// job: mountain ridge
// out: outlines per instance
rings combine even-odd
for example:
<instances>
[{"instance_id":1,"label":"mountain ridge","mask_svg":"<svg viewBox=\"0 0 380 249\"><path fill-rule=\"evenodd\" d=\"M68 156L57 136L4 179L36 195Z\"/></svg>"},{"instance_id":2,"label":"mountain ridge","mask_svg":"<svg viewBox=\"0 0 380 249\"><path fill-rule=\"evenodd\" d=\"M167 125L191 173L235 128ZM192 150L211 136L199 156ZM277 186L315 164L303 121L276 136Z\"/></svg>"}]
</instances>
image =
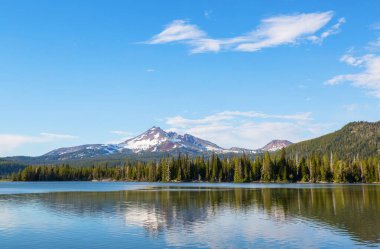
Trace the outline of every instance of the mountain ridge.
<instances>
[{"instance_id":1,"label":"mountain ridge","mask_svg":"<svg viewBox=\"0 0 380 249\"><path fill-rule=\"evenodd\" d=\"M132 138L126 140L118 144L88 144L70 147L59 148L51 151L39 157L42 161L53 161L80 160L86 158L95 158L105 156L113 156L118 155L123 156L127 156L144 153L172 153L201 154L210 153L227 154L231 153L234 154L238 153L255 154L262 153L263 149L250 149L235 147L227 149L220 146L214 143L189 134L180 134L170 131L165 131L159 127L154 126L146 131Z\"/></svg>"}]
</instances>

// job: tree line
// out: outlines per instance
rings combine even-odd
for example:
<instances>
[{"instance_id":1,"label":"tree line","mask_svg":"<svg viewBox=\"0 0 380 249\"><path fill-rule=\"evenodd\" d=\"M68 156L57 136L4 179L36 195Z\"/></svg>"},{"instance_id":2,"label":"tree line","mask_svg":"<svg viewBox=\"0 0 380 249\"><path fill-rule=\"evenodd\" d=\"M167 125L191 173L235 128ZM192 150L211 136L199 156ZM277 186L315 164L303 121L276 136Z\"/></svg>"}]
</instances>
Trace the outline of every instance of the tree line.
<instances>
[{"instance_id":1,"label":"tree line","mask_svg":"<svg viewBox=\"0 0 380 249\"><path fill-rule=\"evenodd\" d=\"M263 155L254 157L244 154L232 157L221 157L215 154L207 158L201 156L191 157L184 155L172 156L146 162L140 161L127 161L122 165L110 166L106 163L84 167L74 167L67 164L63 165L54 165L28 166L24 169L12 174L9 178L14 181L70 181L74 180L83 181L100 180L137 181L159 182L188 181L227 182L295 182L363 182L367 183L380 182L380 162L378 157L361 158L357 156L351 159L339 159L337 155L332 153L320 156L316 154L306 157L291 156L287 157L284 149L272 155L267 152Z\"/></svg>"}]
</instances>

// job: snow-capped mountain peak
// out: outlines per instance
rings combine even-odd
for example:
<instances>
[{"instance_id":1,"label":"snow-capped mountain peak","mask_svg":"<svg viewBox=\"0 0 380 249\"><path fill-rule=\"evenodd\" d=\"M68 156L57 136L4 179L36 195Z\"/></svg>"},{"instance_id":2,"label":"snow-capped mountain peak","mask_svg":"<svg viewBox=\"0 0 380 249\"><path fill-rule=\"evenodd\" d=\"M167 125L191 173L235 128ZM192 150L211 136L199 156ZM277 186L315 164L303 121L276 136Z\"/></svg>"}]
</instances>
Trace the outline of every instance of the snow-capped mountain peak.
<instances>
[{"instance_id":1,"label":"snow-capped mountain peak","mask_svg":"<svg viewBox=\"0 0 380 249\"><path fill-rule=\"evenodd\" d=\"M130 149L136 152L138 152L147 150L151 150L156 146L162 145L163 143L168 142L169 138L167 133L159 127L154 126L145 132L133 138L129 139L119 145L123 147L123 148Z\"/></svg>"},{"instance_id":2,"label":"snow-capped mountain peak","mask_svg":"<svg viewBox=\"0 0 380 249\"><path fill-rule=\"evenodd\" d=\"M167 132L158 127L154 126L148 130L140 135L126 141L120 144L123 148L130 149L135 152L147 151L154 152L159 151L163 152L172 150L182 148L188 151L200 152L211 151L221 151L224 149L217 145L205 140L196 137L189 134L180 135L175 132Z\"/></svg>"}]
</instances>

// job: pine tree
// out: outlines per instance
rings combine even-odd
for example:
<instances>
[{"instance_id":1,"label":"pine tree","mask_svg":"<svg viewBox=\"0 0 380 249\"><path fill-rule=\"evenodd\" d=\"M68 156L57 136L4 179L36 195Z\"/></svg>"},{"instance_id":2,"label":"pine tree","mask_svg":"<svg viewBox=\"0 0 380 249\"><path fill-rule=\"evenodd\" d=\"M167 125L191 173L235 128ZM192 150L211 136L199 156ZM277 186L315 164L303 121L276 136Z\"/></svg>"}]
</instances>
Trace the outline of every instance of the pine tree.
<instances>
[{"instance_id":1,"label":"pine tree","mask_svg":"<svg viewBox=\"0 0 380 249\"><path fill-rule=\"evenodd\" d=\"M266 152L264 156L263 163L262 171L262 175L261 179L264 181L271 181L272 179L272 162L270 157L269 152Z\"/></svg>"}]
</instances>

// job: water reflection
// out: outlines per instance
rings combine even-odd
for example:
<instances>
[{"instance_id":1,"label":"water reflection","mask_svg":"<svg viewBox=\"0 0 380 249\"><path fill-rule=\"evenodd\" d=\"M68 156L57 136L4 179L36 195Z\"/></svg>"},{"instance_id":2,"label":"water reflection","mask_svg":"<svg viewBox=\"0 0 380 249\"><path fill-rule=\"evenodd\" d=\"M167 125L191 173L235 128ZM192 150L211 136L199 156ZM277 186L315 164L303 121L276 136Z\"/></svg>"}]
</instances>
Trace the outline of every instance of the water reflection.
<instances>
[{"instance_id":1,"label":"water reflection","mask_svg":"<svg viewBox=\"0 0 380 249\"><path fill-rule=\"evenodd\" d=\"M100 217L121 220L126 227L133 228L139 227L144 229L145 233L153 239L161 234L165 235L167 240L174 246L206 240L210 243L218 243L222 247L226 246L222 236L248 241L256 235L256 243L260 237L267 239L271 238L279 240L283 243L300 240L307 244L307 239L298 237L297 232L305 234L304 228L313 225L328 237L332 233L337 233L361 244L378 246L380 242L380 190L378 186L365 185L349 186L342 186L327 188L268 188L254 189L169 187L154 188L130 191L108 192L75 192L0 196L0 208L3 203L12 203L12 205L27 205L42 206L50 212L66 217ZM307 225L300 226L306 221ZM275 228L277 234L273 235Z\"/></svg>"}]
</instances>

